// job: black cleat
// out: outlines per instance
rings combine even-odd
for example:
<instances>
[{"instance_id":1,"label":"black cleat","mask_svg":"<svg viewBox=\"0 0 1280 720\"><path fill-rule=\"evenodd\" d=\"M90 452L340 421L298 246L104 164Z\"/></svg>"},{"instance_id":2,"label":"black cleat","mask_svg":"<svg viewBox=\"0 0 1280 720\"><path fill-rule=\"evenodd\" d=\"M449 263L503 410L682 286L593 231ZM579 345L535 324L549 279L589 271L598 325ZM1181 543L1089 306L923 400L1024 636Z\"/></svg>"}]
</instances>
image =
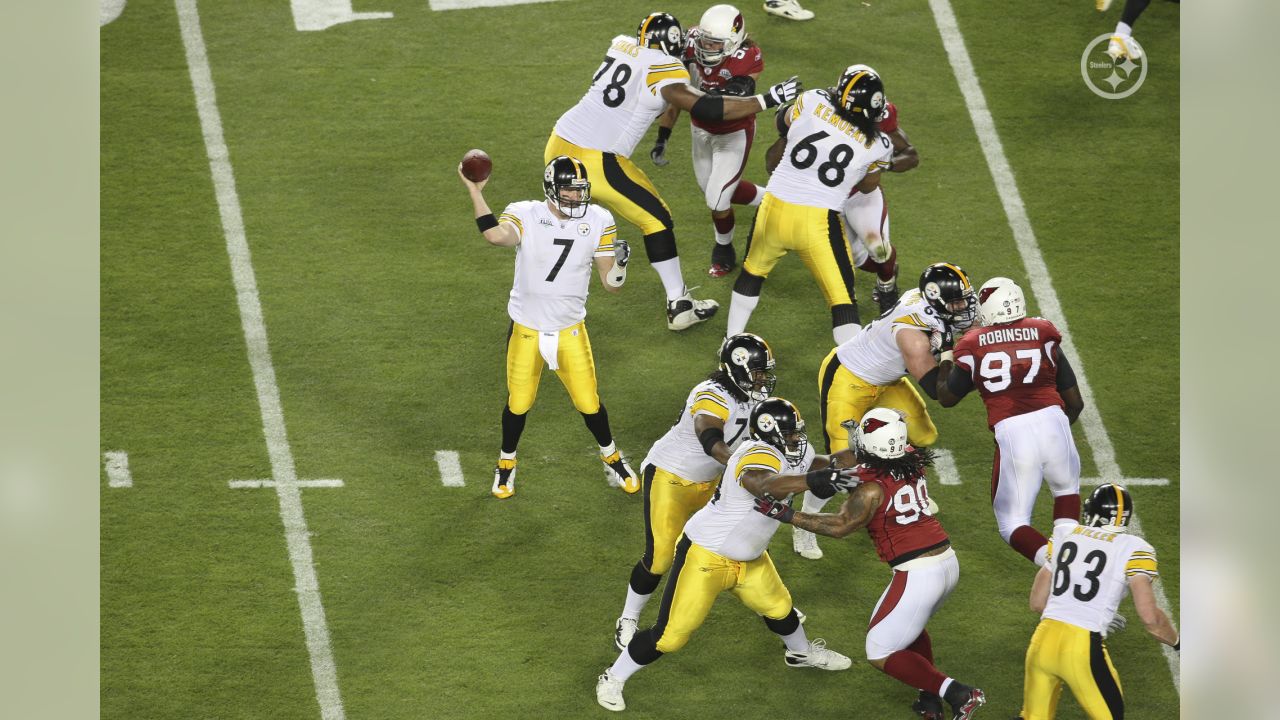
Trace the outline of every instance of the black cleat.
<instances>
[{"instance_id":1,"label":"black cleat","mask_svg":"<svg viewBox=\"0 0 1280 720\"><path fill-rule=\"evenodd\" d=\"M711 277L722 277L730 273L736 266L736 252L734 246L731 244L724 245L717 243L713 246L711 260L711 264L708 273Z\"/></svg>"},{"instance_id":2,"label":"black cleat","mask_svg":"<svg viewBox=\"0 0 1280 720\"><path fill-rule=\"evenodd\" d=\"M939 696L924 691L920 691L918 699L912 705L912 710L925 720L946 720L942 700Z\"/></svg>"}]
</instances>

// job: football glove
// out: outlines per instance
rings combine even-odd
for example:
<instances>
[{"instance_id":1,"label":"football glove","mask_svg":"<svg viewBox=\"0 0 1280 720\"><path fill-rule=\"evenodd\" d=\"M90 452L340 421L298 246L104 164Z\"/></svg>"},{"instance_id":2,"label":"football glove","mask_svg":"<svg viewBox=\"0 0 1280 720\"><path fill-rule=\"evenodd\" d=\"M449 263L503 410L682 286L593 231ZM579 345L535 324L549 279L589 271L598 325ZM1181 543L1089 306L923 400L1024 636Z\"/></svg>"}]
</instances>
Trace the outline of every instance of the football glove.
<instances>
[{"instance_id":1,"label":"football glove","mask_svg":"<svg viewBox=\"0 0 1280 720\"><path fill-rule=\"evenodd\" d=\"M758 498L755 502L754 509L758 512L768 517L776 520L782 523L790 523L794 514L794 510L788 504L775 500L770 500L762 498Z\"/></svg>"},{"instance_id":2,"label":"football glove","mask_svg":"<svg viewBox=\"0 0 1280 720\"><path fill-rule=\"evenodd\" d=\"M762 100L764 108L771 108L793 100L803 89L802 83L795 75L786 80L775 84L765 93L759 96Z\"/></svg>"},{"instance_id":3,"label":"football glove","mask_svg":"<svg viewBox=\"0 0 1280 720\"><path fill-rule=\"evenodd\" d=\"M615 265L624 269L628 264L631 252L627 241L619 239L615 241L614 245Z\"/></svg>"},{"instance_id":4,"label":"football glove","mask_svg":"<svg viewBox=\"0 0 1280 720\"><path fill-rule=\"evenodd\" d=\"M728 96L747 97L755 94L756 86L755 79L749 76L744 75L732 77L725 85L722 91L723 94Z\"/></svg>"},{"instance_id":5,"label":"football glove","mask_svg":"<svg viewBox=\"0 0 1280 720\"><path fill-rule=\"evenodd\" d=\"M666 142L659 142L650 150L650 157L653 163L658 166L665 166L670 162L665 156Z\"/></svg>"},{"instance_id":6,"label":"football glove","mask_svg":"<svg viewBox=\"0 0 1280 720\"><path fill-rule=\"evenodd\" d=\"M1124 615L1117 612L1109 622L1107 628L1107 635L1115 634L1123 630L1127 627L1127 620Z\"/></svg>"},{"instance_id":7,"label":"football glove","mask_svg":"<svg viewBox=\"0 0 1280 720\"><path fill-rule=\"evenodd\" d=\"M809 471L805 476L806 484L811 492L820 497L828 498L840 491L846 491L856 486L859 482L853 468L839 468L831 466L822 469Z\"/></svg>"}]
</instances>

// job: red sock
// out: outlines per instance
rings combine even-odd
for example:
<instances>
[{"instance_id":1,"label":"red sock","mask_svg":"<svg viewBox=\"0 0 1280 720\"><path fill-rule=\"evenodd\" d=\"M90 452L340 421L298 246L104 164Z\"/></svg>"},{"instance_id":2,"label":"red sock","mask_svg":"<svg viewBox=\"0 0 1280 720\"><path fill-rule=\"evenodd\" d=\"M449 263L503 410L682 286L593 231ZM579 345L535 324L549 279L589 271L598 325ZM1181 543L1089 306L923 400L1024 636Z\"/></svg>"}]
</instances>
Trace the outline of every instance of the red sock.
<instances>
[{"instance_id":1,"label":"red sock","mask_svg":"<svg viewBox=\"0 0 1280 720\"><path fill-rule=\"evenodd\" d=\"M941 686L948 679L932 663L917 653L910 650L901 650L892 654L886 659L883 670L888 675L914 688L941 696Z\"/></svg>"},{"instance_id":2,"label":"red sock","mask_svg":"<svg viewBox=\"0 0 1280 720\"><path fill-rule=\"evenodd\" d=\"M748 205L758 196L759 188L754 183L744 180L740 180L731 198L731 204Z\"/></svg>"},{"instance_id":3,"label":"red sock","mask_svg":"<svg viewBox=\"0 0 1280 720\"><path fill-rule=\"evenodd\" d=\"M896 247L891 247L891 253L889 257L885 262L881 263L877 273L879 280L886 282L893 280L896 275L897 270L896 255Z\"/></svg>"},{"instance_id":4,"label":"red sock","mask_svg":"<svg viewBox=\"0 0 1280 720\"><path fill-rule=\"evenodd\" d=\"M858 266L858 269L871 273L875 273L878 277L882 270L882 264L874 261L869 256L863 263Z\"/></svg>"},{"instance_id":5,"label":"red sock","mask_svg":"<svg viewBox=\"0 0 1280 720\"><path fill-rule=\"evenodd\" d=\"M1054 498L1054 509L1053 514L1055 520L1062 519L1069 519L1075 521L1080 521L1081 505L1080 495L1077 493L1060 496Z\"/></svg>"},{"instance_id":6,"label":"red sock","mask_svg":"<svg viewBox=\"0 0 1280 720\"><path fill-rule=\"evenodd\" d=\"M1036 553L1047 544L1046 537L1030 526L1020 526L1014 530L1009 539L1009 544L1018 552L1034 563L1036 559Z\"/></svg>"},{"instance_id":7,"label":"red sock","mask_svg":"<svg viewBox=\"0 0 1280 720\"><path fill-rule=\"evenodd\" d=\"M926 631L922 631L915 641L905 649L916 653L932 664L933 662L933 656L930 637Z\"/></svg>"},{"instance_id":8,"label":"red sock","mask_svg":"<svg viewBox=\"0 0 1280 720\"><path fill-rule=\"evenodd\" d=\"M731 209L729 213L726 217L716 217L713 213L713 222L716 232L721 234L725 234L733 232L735 225L735 217Z\"/></svg>"}]
</instances>

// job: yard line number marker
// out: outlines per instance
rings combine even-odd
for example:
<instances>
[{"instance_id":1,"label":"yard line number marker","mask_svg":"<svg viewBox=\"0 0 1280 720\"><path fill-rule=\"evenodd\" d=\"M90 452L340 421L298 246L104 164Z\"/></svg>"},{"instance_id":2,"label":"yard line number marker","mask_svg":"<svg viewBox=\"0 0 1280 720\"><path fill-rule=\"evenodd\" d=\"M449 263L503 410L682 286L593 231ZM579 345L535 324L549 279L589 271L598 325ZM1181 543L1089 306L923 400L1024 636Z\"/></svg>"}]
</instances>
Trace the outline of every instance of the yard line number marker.
<instances>
[{"instance_id":1,"label":"yard line number marker","mask_svg":"<svg viewBox=\"0 0 1280 720\"><path fill-rule=\"evenodd\" d=\"M1124 478L1116 460L1114 448L1096 405L1088 401L1092 396L1079 355L1076 351L1059 301L1015 181L1011 167L1005 154L949 0L928 0L951 65L973 123L1035 296L1044 316L1057 326L1062 336L1061 348L1068 356L1075 371L1079 388L1086 402L1080 419L1102 481L1127 485L1168 485L1168 479ZM1169 647L1161 644L1176 690L1180 693L1180 664L1178 654ZM1153 584L1158 606L1172 618L1169 602L1159 582ZM1136 514L1131 519L1132 530L1141 535L1141 525ZM1081 482L1098 483L1100 479L1088 479Z\"/></svg>"},{"instance_id":2,"label":"yard line number marker","mask_svg":"<svg viewBox=\"0 0 1280 720\"><path fill-rule=\"evenodd\" d=\"M299 481L287 437L281 402L269 351L264 320L230 160L225 140L195 0L175 0L192 84L232 270L232 274L272 472L271 486L276 490L290 561L292 566L316 695L323 720L341 720L345 718L331 645L301 499L303 481Z\"/></svg>"},{"instance_id":3,"label":"yard line number marker","mask_svg":"<svg viewBox=\"0 0 1280 720\"><path fill-rule=\"evenodd\" d=\"M465 483L458 452L449 450L441 450L435 452L435 460L439 469L442 485L449 487L464 487Z\"/></svg>"}]
</instances>

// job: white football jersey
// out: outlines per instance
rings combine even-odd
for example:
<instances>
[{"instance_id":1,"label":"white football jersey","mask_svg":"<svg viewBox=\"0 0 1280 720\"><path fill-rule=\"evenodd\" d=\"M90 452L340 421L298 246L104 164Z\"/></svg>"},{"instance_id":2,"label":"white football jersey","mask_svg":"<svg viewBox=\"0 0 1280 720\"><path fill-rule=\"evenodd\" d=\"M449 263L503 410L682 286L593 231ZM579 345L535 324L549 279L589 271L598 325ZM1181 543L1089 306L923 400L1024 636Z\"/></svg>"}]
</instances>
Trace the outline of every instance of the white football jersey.
<instances>
[{"instance_id":1,"label":"white football jersey","mask_svg":"<svg viewBox=\"0 0 1280 720\"><path fill-rule=\"evenodd\" d=\"M919 330L931 335L935 331L942 332L945 328L943 322L917 289L905 292L895 307L866 326L854 337L838 346L836 353L840 363L859 378L873 385L882 386L895 382L907 374L906 366L896 340L897 333L904 330Z\"/></svg>"},{"instance_id":2,"label":"white football jersey","mask_svg":"<svg viewBox=\"0 0 1280 720\"><path fill-rule=\"evenodd\" d=\"M652 123L666 108L666 103L659 91L668 84L689 82L689 73L680 60L656 49L640 47L632 36L621 35L614 38L585 95L557 121L554 133L567 142L587 148L629 157Z\"/></svg>"},{"instance_id":3,"label":"white football jersey","mask_svg":"<svg viewBox=\"0 0 1280 720\"><path fill-rule=\"evenodd\" d=\"M1154 548L1142 538L1123 532L1108 532L1108 528L1086 527L1073 522L1056 525L1046 549L1048 564L1044 567L1052 573L1049 598L1042 617L1058 620L1095 632L1103 632L1114 616L1120 603L1128 591L1128 579L1140 573L1154 580L1159 574Z\"/></svg>"},{"instance_id":4,"label":"white football jersey","mask_svg":"<svg viewBox=\"0 0 1280 720\"><path fill-rule=\"evenodd\" d=\"M750 400L739 401L718 383L712 380L704 380L691 390L678 420L652 447L643 462L644 465L652 464L685 480L699 483L716 481L726 468L705 452L695 430L695 417L705 414L718 418L724 422L724 441L732 453L747 435L746 429L754 402Z\"/></svg>"},{"instance_id":5,"label":"white football jersey","mask_svg":"<svg viewBox=\"0 0 1280 720\"><path fill-rule=\"evenodd\" d=\"M838 210L842 208L852 188L868 174L887 168L892 155L892 143L883 132L870 142L859 129L836 113L835 107L825 90L809 90L799 96L790 110L791 124L782 158L766 187L766 191L787 202L800 205Z\"/></svg>"},{"instance_id":6,"label":"white football jersey","mask_svg":"<svg viewBox=\"0 0 1280 720\"><path fill-rule=\"evenodd\" d=\"M754 510L756 498L740 484L738 478L745 472L752 469L762 469L777 473L800 473L808 470L815 456L811 445L807 446L803 459L794 465L787 462L782 452L768 444L754 439L749 439L741 444L731 457L712 499L692 516L685 525L684 532L691 540L704 548L733 560L748 561L758 558L766 550L771 539L781 523Z\"/></svg>"},{"instance_id":7,"label":"white football jersey","mask_svg":"<svg viewBox=\"0 0 1280 720\"><path fill-rule=\"evenodd\" d=\"M612 214L598 205L591 205L582 219L560 219L544 201L525 201L509 204L499 218L499 222L511 223L520 235L520 242L516 247L515 271L508 307L509 316L517 323L542 332L557 331L574 325L586 317L585 305L595 257L613 257L617 230Z\"/></svg>"}]
</instances>

